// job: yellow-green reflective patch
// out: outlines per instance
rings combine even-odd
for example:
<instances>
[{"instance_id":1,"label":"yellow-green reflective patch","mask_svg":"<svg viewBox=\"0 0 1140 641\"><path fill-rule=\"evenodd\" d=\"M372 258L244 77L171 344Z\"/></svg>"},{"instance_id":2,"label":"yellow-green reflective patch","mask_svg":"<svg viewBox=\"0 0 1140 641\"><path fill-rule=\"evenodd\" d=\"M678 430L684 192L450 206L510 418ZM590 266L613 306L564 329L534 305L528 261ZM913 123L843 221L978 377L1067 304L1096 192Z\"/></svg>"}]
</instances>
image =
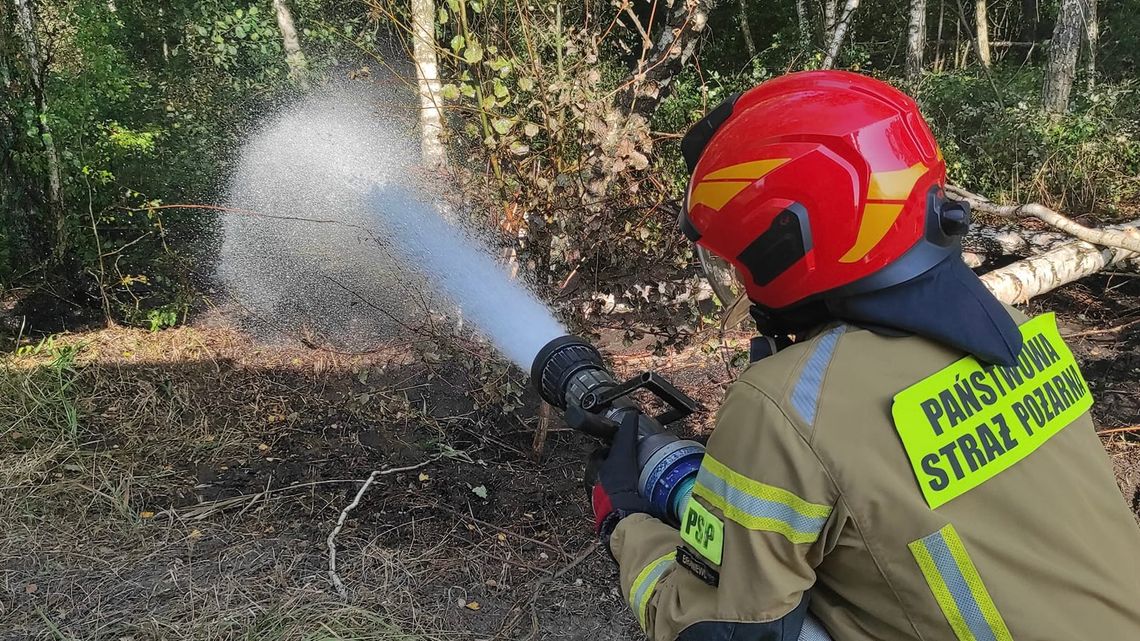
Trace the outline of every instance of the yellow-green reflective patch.
<instances>
[{"instance_id":1,"label":"yellow-green reflective patch","mask_svg":"<svg viewBox=\"0 0 1140 641\"><path fill-rule=\"evenodd\" d=\"M959 641L1013 641L1010 633L957 533L950 523L937 532L908 544L939 606Z\"/></svg>"},{"instance_id":2,"label":"yellow-green reflective patch","mask_svg":"<svg viewBox=\"0 0 1140 641\"><path fill-rule=\"evenodd\" d=\"M630 588L629 603L636 614L642 629L646 629L646 618L648 605L660 579L673 565L676 555L676 551L672 551L652 561L638 574Z\"/></svg>"},{"instance_id":3,"label":"yellow-green reflective patch","mask_svg":"<svg viewBox=\"0 0 1140 641\"><path fill-rule=\"evenodd\" d=\"M690 498L681 525L681 539L692 546L695 550L714 564L720 565L722 561L724 528L724 523L694 498Z\"/></svg>"},{"instance_id":4,"label":"yellow-green reflective patch","mask_svg":"<svg viewBox=\"0 0 1140 641\"><path fill-rule=\"evenodd\" d=\"M894 396L892 417L927 503L933 509L982 484L1023 459L1091 407L1093 398L1072 354L1058 332L1054 313L1042 315L1023 324L1020 329L1025 343L1015 367L985 365L968 356Z\"/></svg>"}]
</instances>

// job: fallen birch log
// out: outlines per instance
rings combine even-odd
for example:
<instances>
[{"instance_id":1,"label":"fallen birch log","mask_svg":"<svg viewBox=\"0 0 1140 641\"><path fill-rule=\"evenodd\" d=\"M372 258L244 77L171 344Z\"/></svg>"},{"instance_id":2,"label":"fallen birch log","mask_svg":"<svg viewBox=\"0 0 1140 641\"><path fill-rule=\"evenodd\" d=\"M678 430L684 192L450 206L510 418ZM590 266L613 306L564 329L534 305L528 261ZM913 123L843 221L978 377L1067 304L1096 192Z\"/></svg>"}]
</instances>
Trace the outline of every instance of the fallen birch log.
<instances>
[{"instance_id":1,"label":"fallen birch log","mask_svg":"<svg viewBox=\"0 0 1140 641\"><path fill-rule=\"evenodd\" d=\"M1075 238L1059 231L1028 230L1014 225L998 227L975 225L963 240L963 247L968 251L988 257L994 257L1014 255L1026 255L1048 251L1064 244L1071 243Z\"/></svg>"},{"instance_id":2,"label":"fallen birch log","mask_svg":"<svg viewBox=\"0 0 1140 641\"><path fill-rule=\"evenodd\" d=\"M1137 259L1140 254L1115 247L1100 247L1084 241L1072 241L1045 252L992 271L982 276L981 280L998 299L1009 304L1025 303L1031 298L1048 292L1117 264ZM1140 242L1139 220L1108 230L1125 238Z\"/></svg>"}]
</instances>

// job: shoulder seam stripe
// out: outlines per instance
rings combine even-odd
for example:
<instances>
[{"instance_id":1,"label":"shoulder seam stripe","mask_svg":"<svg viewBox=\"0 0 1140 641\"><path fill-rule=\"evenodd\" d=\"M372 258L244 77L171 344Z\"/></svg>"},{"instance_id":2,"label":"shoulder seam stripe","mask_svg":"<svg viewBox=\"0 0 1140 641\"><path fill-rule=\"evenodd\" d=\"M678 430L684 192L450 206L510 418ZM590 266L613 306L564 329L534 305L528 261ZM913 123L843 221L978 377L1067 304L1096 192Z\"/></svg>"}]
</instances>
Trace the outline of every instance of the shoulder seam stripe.
<instances>
[{"instance_id":1,"label":"shoulder seam stripe","mask_svg":"<svg viewBox=\"0 0 1140 641\"><path fill-rule=\"evenodd\" d=\"M824 376L833 356L839 338L846 331L847 326L842 324L825 332L818 340L811 355L807 360L793 388L791 396L791 404L796 412L809 428L813 428Z\"/></svg>"}]
</instances>

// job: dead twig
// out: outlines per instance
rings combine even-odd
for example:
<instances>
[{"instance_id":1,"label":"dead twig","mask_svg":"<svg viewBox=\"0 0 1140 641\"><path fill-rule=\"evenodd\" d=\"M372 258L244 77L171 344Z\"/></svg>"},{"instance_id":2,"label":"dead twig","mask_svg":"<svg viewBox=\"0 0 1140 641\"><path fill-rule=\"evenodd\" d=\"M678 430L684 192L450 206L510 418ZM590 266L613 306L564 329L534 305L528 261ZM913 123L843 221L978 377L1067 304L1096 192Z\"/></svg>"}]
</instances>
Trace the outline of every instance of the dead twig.
<instances>
[{"instance_id":1,"label":"dead twig","mask_svg":"<svg viewBox=\"0 0 1140 641\"><path fill-rule=\"evenodd\" d=\"M330 579L341 598L347 601L348 593L336 569L336 547L335 538L343 528L349 513L358 506L362 498L377 477L402 472L410 471L421 468L443 457L445 454L439 454L427 460L413 465L383 470L376 470L372 471L356 494L352 502L344 508L341 512L336 525L326 540L326 544L329 552L328 571Z\"/></svg>"},{"instance_id":2,"label":"dead twig","mask_svg":"<svg viewBox=\"0 0 1140 641\"><path fill-rule=\"evenodd\" d=\"M1140 431L1140 425L1135 425L1123 427L1106 429L1097 431L1096 434L1101 435L1107 435L1119 433L1133 432Z\"/></svg>"},{"instance_id":3,"label":"dead twig","mask_svg":"<svg viewBox=\"0 0 1140 641\"><path fill-rule=\"evenodd\" d=\"M542 594L544 587L560 578L581 564L597 551L600 546L600 541L595 541L587 546L585 550L560 569L548 577L543 577L536 582L534 590L527 602L525 610L530 612L532 621L532 630L527 636L528 640L534 637L538 630L538 622L535 613L535 605ZM514 616L500 628L499 636L507 638L523 616L524 609L518 607Z\"/></svg>"},{"instance_id":4,"label":"dead twig","mask_svg":"<svg viewBox=\"0 0 1140 641\"><path fill-rule=\"evenodd\" d=\"M1140 318L1109 328L1089 330L1063 335L1063 338L1072 338L1118 332L1124 329L1140 322Z\"/></svg>"},{"instance_id":5,"label":"dead twig","mask_svg":"<svg viewBox=\"0 0 1140 641\"><path fill-rule=\"evenodd\" d=\"M550 425L553 413L553 409L547 402L541 401L539 408L538 424L534 434L531 456L532 460L536 461L540 461L542 456L550 429Z\"/></svg>"}]
</instances>

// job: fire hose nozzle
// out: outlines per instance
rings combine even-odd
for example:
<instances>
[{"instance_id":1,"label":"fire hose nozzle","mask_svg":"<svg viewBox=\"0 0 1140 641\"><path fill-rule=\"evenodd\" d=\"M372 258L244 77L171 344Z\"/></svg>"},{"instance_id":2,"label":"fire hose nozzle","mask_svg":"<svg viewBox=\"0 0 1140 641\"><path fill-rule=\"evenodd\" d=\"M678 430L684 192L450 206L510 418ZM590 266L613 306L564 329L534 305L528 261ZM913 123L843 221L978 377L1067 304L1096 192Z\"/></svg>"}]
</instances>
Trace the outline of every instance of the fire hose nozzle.
<instances>
[{"instance_id":1,"label":"fire hose nozzle","mask_svg":"<svg viewBox=\"0 0 1140 641\"><path fill-rule=\"evenodd\" d=\"M550 341L537 354L531 369L531 381L545 401L563 410L567 424L580 431L607 441L612 439L622 420L632 413L637 415L638 439L639 491L650 503L656 516L677 524L693 484L705 449L699 443L682 439L664 429L664 425L679 420L700 409L700 405L655 372L647 372L620 383L607 368L599 351L582 338L566 335ZM656 417L646 413L633 401L632 394L643 389L651 392L671 408Z\"/></svg>"}]
</instances>

